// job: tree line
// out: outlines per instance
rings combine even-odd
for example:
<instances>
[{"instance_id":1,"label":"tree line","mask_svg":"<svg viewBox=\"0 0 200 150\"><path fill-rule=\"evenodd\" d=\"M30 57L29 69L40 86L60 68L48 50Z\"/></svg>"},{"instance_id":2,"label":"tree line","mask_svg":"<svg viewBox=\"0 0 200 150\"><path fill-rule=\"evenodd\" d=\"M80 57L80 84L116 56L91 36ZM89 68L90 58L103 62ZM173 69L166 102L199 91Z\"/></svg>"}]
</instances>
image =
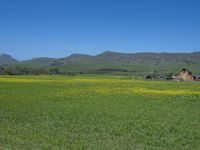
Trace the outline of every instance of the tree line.
<instances>
[{"instance_id":1,"label":"tree line","mask_svg":"<svg viewBox=\"0 0 200 150\"><path fill-rule=\"evenodd\" d=\"M145 79L153 79L168 80L172 80L173 78L174 73L160 73L155 70L156 71L151 72L145 76Z\"/></svg>"},{"instance_id":2,"label":"tree line","mask_svg":"<svg viewBox=\"0 0 200 150\"><path fill-rule=\"evenodd\" d=\"M14 66L15 67L0 67L0 75L73 75L73 73L68 72L61 70L58 68L35 68Z\"/></svg>"}]
</instances>

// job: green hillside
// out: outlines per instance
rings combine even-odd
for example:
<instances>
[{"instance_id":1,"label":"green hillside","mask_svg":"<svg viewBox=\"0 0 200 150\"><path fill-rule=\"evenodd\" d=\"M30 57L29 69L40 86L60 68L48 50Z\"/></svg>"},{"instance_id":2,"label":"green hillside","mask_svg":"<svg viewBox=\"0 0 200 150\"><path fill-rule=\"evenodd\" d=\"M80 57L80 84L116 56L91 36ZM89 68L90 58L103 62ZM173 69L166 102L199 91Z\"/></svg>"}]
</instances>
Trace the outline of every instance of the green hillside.
<instances>
[{"instance_id":1,"label":"green hillside","mask_svg":"<svg viewBox=\"0 0 200 150\"><path fill-rule=\"evenodd\" d=\"M94 56L82 54L73 54L67 57L59 58L36 58L29 60L18 62L12 63L12 66L30 67L37 68L48 68L46 69L56 68L60 69L66 72L76 72L91 73L95 73L116 72L114 73L122 72L129 73L136 72L134 73L150 72L155 70L161 72L176 72L183 68L188 68L194 73L200 73L200 52L186 53L128 53L124 53L112 52L108 51L101 54Z\"/></svg>"}]
</instances>

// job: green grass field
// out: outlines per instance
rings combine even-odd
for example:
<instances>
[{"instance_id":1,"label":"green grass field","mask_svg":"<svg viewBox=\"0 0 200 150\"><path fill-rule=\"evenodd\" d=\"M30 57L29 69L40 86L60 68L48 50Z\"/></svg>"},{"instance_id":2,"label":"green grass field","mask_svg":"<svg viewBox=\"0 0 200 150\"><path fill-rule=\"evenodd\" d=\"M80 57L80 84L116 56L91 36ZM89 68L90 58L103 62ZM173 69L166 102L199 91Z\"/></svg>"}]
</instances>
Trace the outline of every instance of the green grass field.
<instances>
[{"instance_id":1,"label":"green grass field","mask_svg":"<svg viewBox=\"0 0 200 150\"><path fill-rule=\"evenodd\" d=\"M0 149L67 149L112 150L155 149L169 150L200 149L200 82L153 81L137 80L128 77L95 75L97 76L0 76Z\"/></svg>"}]
</instances>

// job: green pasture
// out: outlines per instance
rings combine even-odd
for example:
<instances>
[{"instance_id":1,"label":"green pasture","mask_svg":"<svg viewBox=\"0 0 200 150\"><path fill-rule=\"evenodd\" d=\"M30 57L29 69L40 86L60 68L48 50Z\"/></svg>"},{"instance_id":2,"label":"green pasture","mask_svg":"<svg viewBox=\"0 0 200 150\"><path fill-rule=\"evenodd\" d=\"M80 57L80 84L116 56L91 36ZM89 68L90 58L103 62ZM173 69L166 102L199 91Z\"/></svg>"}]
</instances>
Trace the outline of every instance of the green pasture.
<instances>
[{"instance_id":1,"label":"green pasture","mask_svg":"<svg viewBox=\"0 0 200 150\"><path fill-rule=\"evenodd\" d=\"M87 150L145 150L150 149L154 150L158 149L167 150L179 150L200 149L200 82L153 81L141 80L137 80L127 76L87 75L89 76L0 76L0 149L48 149Z\"/></svg>"}]
</instances>

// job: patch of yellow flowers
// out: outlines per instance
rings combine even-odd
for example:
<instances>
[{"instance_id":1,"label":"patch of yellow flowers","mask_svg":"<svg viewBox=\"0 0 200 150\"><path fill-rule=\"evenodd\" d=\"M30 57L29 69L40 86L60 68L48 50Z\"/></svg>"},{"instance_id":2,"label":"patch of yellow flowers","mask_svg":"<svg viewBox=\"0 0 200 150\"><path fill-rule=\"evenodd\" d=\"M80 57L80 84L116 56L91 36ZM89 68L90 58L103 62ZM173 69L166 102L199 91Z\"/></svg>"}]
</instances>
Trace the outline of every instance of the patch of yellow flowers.
<instances>
[{"instance_id":1,"label":"patch of yellow flowers","mask_svg":"<svg viewBox=\"0 0 200 150\"><path fill-rule=\"evenodd\" d=\"M179 95L200 95L200 91L182 90L174 90L176 89L168 90L160 90L156 89L138 88L114 88L96 87L92 87L94 88L80 89L76 88L66 89L62 91L56 91L58 92L54 93L54 96L63 97L63 96L78 95L86 95L91 94L106 95L123 94L143 95Z\"/></svg>"},{"instance_id":2,"label":"patch of yellow flowers","mask_svg":"<svg viewBox=\"0 0 200 150\"><path fill-rule=\"evenodd\" d=\"M200 91L183 90L174 90L176 89L168 90L163 90L153 89L141 88L135 87L137 88L121 88L105 89L106 88L102 89L94 89L95 92L101 94L110 94L112 93L121 94L119 93L124 94L141 94L156 95L154 94L163 95L200 95Z\"/></svg>"},{"instance_id":3,"label":"patch of yellow flowers","mask_svg":"<svg viewBox=\"0 0 200 150\"><path fill-rule=\"evenodd\" d=\"M154 82L153 80L152 82L140 80L126 80L103 78L97 79L99 78L81 77L68 77L70 78L60 77L56 78L56 77L43 76L25 77L12 77L8 76L10 77L0 77L0 82L19 83L53 83L68 84L68 83L77 85L73 88L68 88L64 89L56 90L52 93L54 96L63 97L61 96L72 95L77 95L92 94L92 93L104 95L123 94L132 94L139 95L137 94L146 95L200 95L200 88L199 84L197 85L192 85L197 87L194 88L177 88L177 87L173 89L170 87L168 87L164 89L159 88L155 89L154 86L157 87L155 84L164 84L164 82L158 81ZM87 83L92 84L81 88L79 88L79 83L83 83L85 84ZM149 85L153 84L155 85L149 86L144 87L148 83L150 84ZM113 87L109 85L114 85L112 84L116 85L117 86ZM106 85L103 83L107 83ZM168 84L169 82L165 83Z\"/></svg>"},{"instance_id":4,"label":"patch of yellow flowers","mask_svg":"<svg viewBox=\"0 0 200 150\"><path fill-rule=\"evenodd\" d=\"M49 82L52 80L46 80L38 79L24 78L0 78L0 82L13 83L38 83L45 82Z\"/></svg>"}]
</instances>

